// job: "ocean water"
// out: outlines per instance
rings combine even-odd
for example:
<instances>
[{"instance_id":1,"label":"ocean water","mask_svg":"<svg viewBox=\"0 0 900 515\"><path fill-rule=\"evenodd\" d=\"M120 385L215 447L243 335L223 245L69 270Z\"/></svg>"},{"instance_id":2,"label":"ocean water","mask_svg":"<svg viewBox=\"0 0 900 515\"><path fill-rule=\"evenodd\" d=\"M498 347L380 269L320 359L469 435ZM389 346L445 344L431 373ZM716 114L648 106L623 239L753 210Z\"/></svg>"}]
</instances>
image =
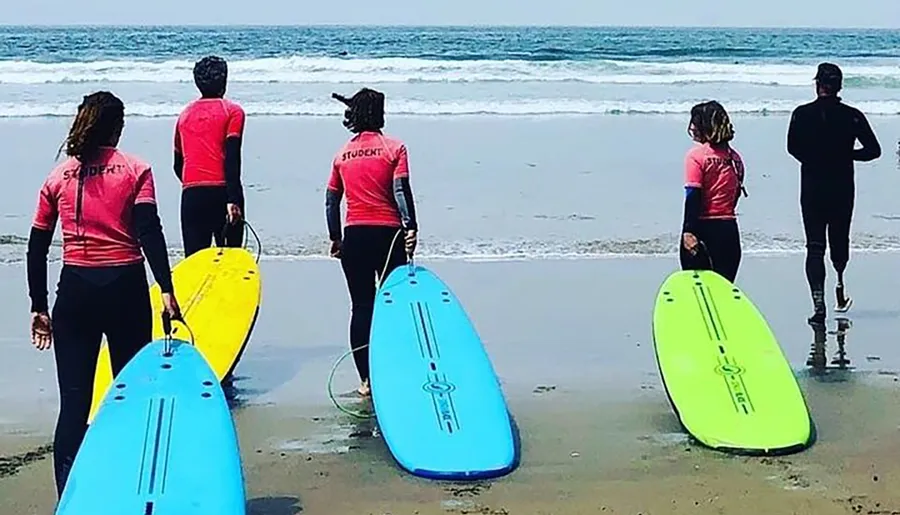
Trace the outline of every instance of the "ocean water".
<instances>
[{"instance_id":1,"label":"ocean water","mask_svg":"<svg viewBox=\"0 0 900 515\"><path fill-rule=\"evenodd\" d=\"M363 84L377 86L388 93L388 109L392 115L520 115L684 113L699 99L716 97L735 113L784 113L809 96L816 63L827 59L841 64L855 103L871 115L900 114L900 30L832 30L589 28L379 28L375 27L221 28L100 28L96 27L56 28L2 27L0 31L0 117L69 116L81 95L94 88L110 88L124 98L131 116L173 116L193 94L191 63L210 52L224 56L230 63L231 96L242 102L250 115L339 116L341 107L329 98L332 91L350 93Z\"/></svg>"},{"instance_id":2,"label":"ocean water","mask_svg":"<svg viewBox=\"0 0 900 515\"><path fill-rule=\"evenodd\" d=\"M746 253L803 253L804 243L797 203L797 164L783 150L788 111L812 98L816 63L826 60L840 64L845 71L845 98L868 114L885 150L879 162L859 166L853 245L857 251L900 251L900 176L895 152L900 122L900 31L601 28L379 28L375 27L219 28L54 28L0 27L0 140L5 143L7 169L28 171L5 184L0 221L0 263L21 263L38 188L82 94L108 88L125 100L129 121L123 145L154 163L162 218L173 255L180 255L178 184L170 172L172 119L196 94L190 69L199 57L212 53L228 58L230 70L229 96L242 104L249 115L244 174L249 216L264 240L264 259L327 259L322 194L333 153L347 136L338 119L344 107L329 97L333 91L350 94L364 84L386 91L390 131L408 142L423 233L419 256L454 259L525 259L673 254L677 247L682 207L682 159L690 143L685 133L685 115L697 101L716 97L733 114L738 134L736 144L748 166L749 197L738 207ZM616 189L626 175L630 188Z\"/></svg>"}]
</instances>

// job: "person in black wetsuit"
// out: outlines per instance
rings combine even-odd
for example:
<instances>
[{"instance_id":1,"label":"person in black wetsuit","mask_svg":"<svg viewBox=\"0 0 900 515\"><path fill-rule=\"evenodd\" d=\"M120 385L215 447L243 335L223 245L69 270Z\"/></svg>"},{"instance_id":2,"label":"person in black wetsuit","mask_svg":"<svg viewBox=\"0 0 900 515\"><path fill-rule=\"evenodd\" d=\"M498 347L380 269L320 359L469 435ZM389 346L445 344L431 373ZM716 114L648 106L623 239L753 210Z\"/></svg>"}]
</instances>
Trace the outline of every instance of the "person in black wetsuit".
<instances>
[{"instance_id":1,"label":"person in black wetsuit","mask_svg":"<svg viewBox=\"0 0 900 515\"><path fill-rule=\"evenodd\" d=\"M376 278L381 281L397 267L408 262L417 245L417 225L414 201L409 179L407 148L403 142L383 134L384 118L384 94L364 87L349 99L337 94L332 96L346 105L344 125L354 135L334 157L325 195L326 220L331 246L330 255L340 259L351 299L350 344L361 382L358 393L365 397L370 396L368 346L376 293ZM347 199L346 226L342 234L340 204L345 193Z\"/></svg>"},{"instance_id":2,"label":"person in black wetsuit","mask_svg":"<svg viewBox=\"0 0 900 515\"><path fill-rule=\"evenodd\" d=\"M881 147L864 114L855 108L843 103L838 94L842 88L842 72L836 64L820 63L815 78L817 99L796 108L791 116L787 137L787 151L801 164L800 183L800 200L807 250L805 267L814 307L810 321L824 321L826 314L824 291L826 271L824 261L826 242L830 245L830 257L837 275L835 312L847 312L853 300L845 292L844 272L849 260L849 239L855 198L854 161L873 161L881 156ZM857 141L863 146L858 149L854 148Z\"/></svg>"},{"instance_id":3,"label":"person in black wetsuit","mask_svg":"<svg viewBox=\"0 0 900 515\"><path fill-rule=\"evenodd\" d=\"M57 494L62 495L73 462L85 434L92 400L94 378L102 337L106 334L114 376L152 337L152 313L144 262L144 254L161 289L164 309L174 318L180 318L179 308L174 295L165 239L157 212L153 175L150 166L139 159L116 149L124 124L124 104L108 91L85 96L62 148L69 157L52 171L41 188L27 249L27 276L31 307L31 340L38 350L54 348L60 396L60 409L53 445ZM61 221L63 245L63 263L51 319L48 311L47 258L57 221Z\"/></svg>"},{"instance_id":4,"label":"person in black wetsuit","mask_svg":"<svg viewBox=\"0 0 900 515\"><path fill-rule=\"evenodd\" d=\"M194 81L202 97L185 106L176 123L174 145L174 170L183 187L181 207L181 224L185 257L209 247L214 240L217 246L238 247L243 245L245 205L241 176L242 144L246 114L239 104L224 98L227 85L227 63L219 57L209 56L197 61L193 71Z\"/></svg>"}]
</instances>

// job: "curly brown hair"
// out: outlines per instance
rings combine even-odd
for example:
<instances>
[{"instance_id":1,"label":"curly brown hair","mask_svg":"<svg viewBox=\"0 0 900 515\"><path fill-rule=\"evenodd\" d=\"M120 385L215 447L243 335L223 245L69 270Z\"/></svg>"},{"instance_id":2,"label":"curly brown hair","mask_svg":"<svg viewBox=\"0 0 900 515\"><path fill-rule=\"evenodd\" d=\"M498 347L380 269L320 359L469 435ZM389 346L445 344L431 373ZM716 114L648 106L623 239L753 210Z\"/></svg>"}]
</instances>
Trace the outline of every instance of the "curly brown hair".
<instances>
[{"instance_id":1,"label":"curly brown hair","mask_svg":"<svg viewBox=\"0 0 900 515\"><path fill-rule=\"evenodd\" d=\"M708 143L714 145L726 144L734 139L735 132L732 122L724 107L718 101L708 101L695 105L691 110L691 118L688 127L688 132L692 138L701 143Z\"/></svg>"},{"instance_id":2,"label":"curly brown hair","mask_svg":"<svg viewBox=\"0 0 900 515\"><path fill-rule=\"evenodd\" d=\"M67 137L61 145L57 154L57 159L64 151L67 156L74 157L83 163L94 157L102 146L109 145L121 130L124 124L124 105L122 101L110 92L100 91L83 97L82 103L78 106L78 110Z\"/></svg>"}]
</instances>

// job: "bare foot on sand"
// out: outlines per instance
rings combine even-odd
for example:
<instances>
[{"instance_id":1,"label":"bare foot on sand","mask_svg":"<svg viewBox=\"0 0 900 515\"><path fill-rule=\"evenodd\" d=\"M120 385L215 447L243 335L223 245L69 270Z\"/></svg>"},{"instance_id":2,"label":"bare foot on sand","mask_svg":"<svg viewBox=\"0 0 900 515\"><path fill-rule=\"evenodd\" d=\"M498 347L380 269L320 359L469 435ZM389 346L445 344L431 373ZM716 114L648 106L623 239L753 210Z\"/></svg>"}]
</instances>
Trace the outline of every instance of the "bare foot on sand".
<instances>
[{"instance_id":1,"label":"bare foot on sand","mask_svg":"<svg viewBox=\"0 0 900 515\"><path fill-rule=\"evenodd\" d=\"M371 391L370 389L368 380L365 380L358 389L357 392L361 397L367 398L371 396Z\"/></svg>"}]
</instances>

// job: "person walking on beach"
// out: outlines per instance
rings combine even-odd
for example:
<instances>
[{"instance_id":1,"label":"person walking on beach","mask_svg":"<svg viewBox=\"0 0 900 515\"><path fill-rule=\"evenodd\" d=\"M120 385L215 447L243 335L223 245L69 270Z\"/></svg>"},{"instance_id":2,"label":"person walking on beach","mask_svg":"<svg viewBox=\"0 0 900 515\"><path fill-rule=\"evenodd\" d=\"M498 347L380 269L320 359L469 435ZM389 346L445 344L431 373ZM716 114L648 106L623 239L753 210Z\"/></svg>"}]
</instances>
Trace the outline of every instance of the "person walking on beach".
<instances>
[{"instance_id":1,"label":"person walking on beach","mask_svg":"<svg viewBox=\"0 0 900 515\"><path fill-rule=\"evenodd\" d=\"M837 275L835 312L847 312L853 301L846 293L844 275L849 259L849 238L855 198L854 161L873 161L881 156L881 147L864 114L857 109L843 103L838 94L842 88L842 72L836 64L821 63L814 78L817 96L816 100L798 107L792 112L787 135L787 150L800 164L800 203L807 248L805 267L814 307L810 322L823 322L826 316L824 290L826 271L824 262L827 238L832 263ZM855 150L857 141L863 146Z\"/></svg>"},{"instance_id":2,"label":"person walking on beach","mask_svg":"<svg viewBox=\"0 0 900 515\"><path fill-rule=\"evenodd\" d=\"M327 227L331 243L330 256L340 259L351 299L350 344L361 383L357 393L365 397L370 396L368 354L368 346L376 293L376 280L381 281L397 267L408 262L415 250L417 242L417 226L414 201L410 184L406 145L401 141L383 134L384 118L384 94L364 87L349 99L337 94L331 95L346 105L343 124L354 135L339 151L334 158L326 190L325 206ZM345 193L347 198L346 226L342 235L340 202ZM397 243L403 233L403 244Z\"/></svg>"},{"instance_id":3,"label":"person walking on beach","mask_svg":"<svg viewBox=\"0 0 900 515\"><path fill-rule=\"evenodd\" d=\"M60 149L69 157L52 171L41 187L27 249L27 277L31 308L31 341L39 351L54 347L60 398L60 408L53 445L57 494L61 495L77 452L86 433L95 373L102 337L106 334L114 376L152 338L152 310L144 263L145 254L155 279L161 287L164 310L177 319L181 314L174 294L165 240L156 206L154 179L150 166L137 157L116 149L124 126L124 106L120 99L108 92L98 92L84 97L67 137ZM48 313L47 256L58 219L62 226L63 260L52 317Z\"/></svg>"},{"instance_id":4,"label":"person walking on beach","mask_svg":"<svg viewBox=\"0 0 900 515\"><path fill-rule=\"evenodd\" d=\"M174 142L174 172L183 185L181 205L181 226L185 257L210 246L214 239L217 246L240 247L243 243L245 207L241 175L241 159L245 114L240 105L224 98L227 85L227 62L217 56L208 56L197 62L193 70L194 81L201 95L183 110L176 123Z\"/></svg>"},{"instance_id":5,"label":"person walking on beach","mask_svg":"<svg viewBox=\"0 0 900 515\"><path fill-rule=\"evenodd\" d=\"M744 163L739 153L729 145L734 137L734 128L724 107L717 101L709 101L693 106L688 130L689 134L697 144L687 154L685 161L685 202L680 254L681 267L685 270L713 270L733 283L736 278L742 255L740 236L735 210L741 194L747 195L743 183L745 174Z\"/></svg>"}]
</instances>

